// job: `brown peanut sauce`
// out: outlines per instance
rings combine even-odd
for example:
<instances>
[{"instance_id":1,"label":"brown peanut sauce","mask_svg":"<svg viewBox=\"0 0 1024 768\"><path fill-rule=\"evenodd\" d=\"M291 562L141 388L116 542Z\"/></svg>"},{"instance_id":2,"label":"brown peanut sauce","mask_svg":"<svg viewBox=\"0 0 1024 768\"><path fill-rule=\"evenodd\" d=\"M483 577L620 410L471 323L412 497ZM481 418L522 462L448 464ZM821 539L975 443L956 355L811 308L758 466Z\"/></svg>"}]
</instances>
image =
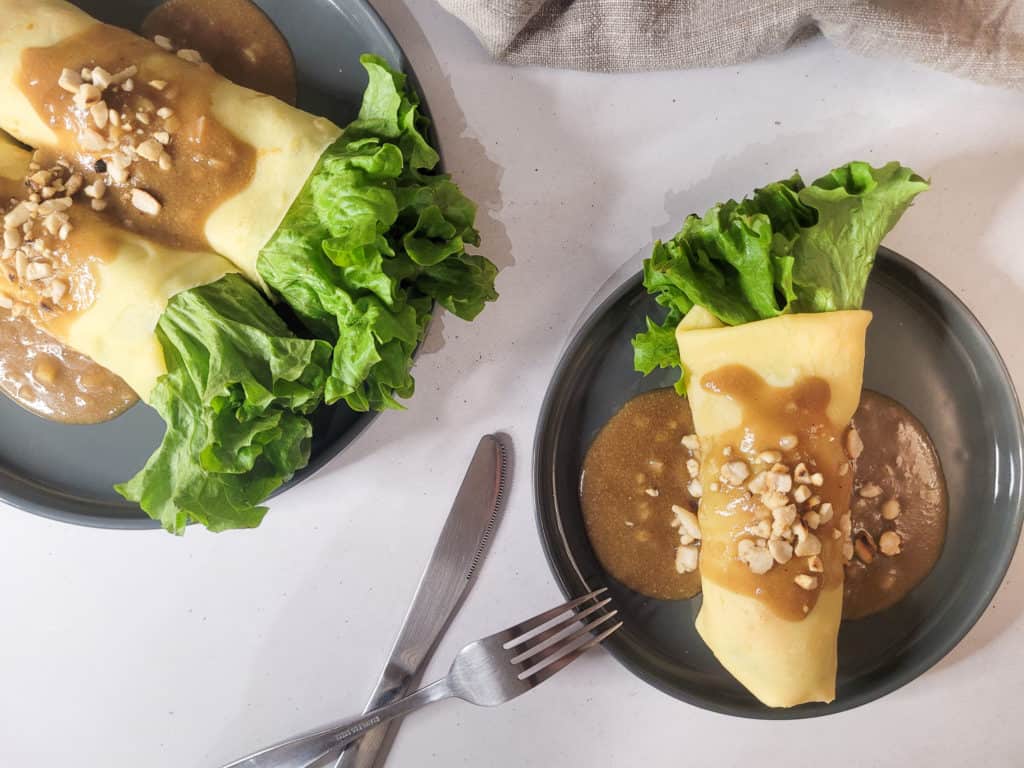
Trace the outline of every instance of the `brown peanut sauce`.
<instances>
[{"instance_id":1,"label":"brown peanut sauce","mask_svg":"<svg viewBox=\"0 0 1024 768\"><path fill-rule=\"evenodd\" d=\"M700 593L699 572L680 574L674 569L674 553L679 541L679 530L671 526L673 503L697 510L698 501L688 491L687 453L679 439L694 430L688 401L669 388L646 392L628 401L603 427L587 451L580 482L581 507L588 537L603 568L612 576L638 593L661 599L685 599ZM850 508L854 533L867 529L876 541L884 530L895 530L902 536L902 551L893 558L878 553L869 565L856 556L845 568L843 619L861 618L896 604L928 574L940 555L946 530L947 496L939 459L924 427L899 402L865 389L853 421L865 446L850 475L853 483L844 483L846 500L854 493ZM720 570L737 579L748 594L761 586L743 563L736 561L734 547ZM883 519L880 507L891 498L900 501L900 515L893 521ZM870 483L878 484L885 493L873 499L862 499L856 491ZM825 406L823 389L819 384L809 398L823 417ZM832 502L835 508L832 527L847 503ZM723 517L726 537L734 535L729 520L736 515ZM830 561L841 562L841 556L832 550ZM784 433L794 434L792 424L786 421ZM820 536L823 546L832 540L830 534ZM659 491L656 498L646 494L647 487ZM701 556L701 568L706 570L710 561ZM828 441L830 455L835 447L833 440ZM729 549L728 539L719 549Z\"/></svg>"},{"instance_id":2,"label":"brown peanut sauce","mask_svg":"<svg viewBox=\"0 0 1024 768\"><path fill-rule=\"evenodd\" d=\"M801 621L815 606L821 590L841 585L843 577L841 542L831 534L847 511L853 474L839 475L838 468L848 460L841 445L841 431L830 423L826 411L832 395L827 381L816 377L805 378L788 387L772 387L747 366L728 365L704 375L698 385L710 393L733 400L743 413L739 427L701 442L705 451L702 469L705 489L700 518L703 535L701 565L703 576L737 593L758 599L780 617ZM765 574L755 574L737 555L738 541L752 536L744 529L768 510L744 488L731 488L722 483L716 491L710 486L725 463L741 459L754 468L757 455L764 450L781 450L783 464L791 468L802 462L822 473L825 484L814 489L823 501L833 504L833 518L813 532L820 540L824 573L810 574L807 558L794 555L786 564L777 563ZM805 590L793 581L801 573L819 577L817 589ZM788 450L780 448L780 439L795 435L797 446Z\"/></svg>"},{"instance_id":3,"label":"brown peanut sauce","mask_svg":"<svg viewBox=\"0 0 1024 768\"><path fill-rule=\"evenodd\" d=\"M87 183L100 176L108 184L106 215L126 228L169 246L190 250L210 250L204 230L208 217L224 201L240 193L249 183L255 171L257 150L239 139L212 115L212 97L220 79L208 65L190 63L127 30L99 23L54 45L23 51L18 84L40 117L55 131L58 146L47 148L84 174ZM100 66L114 74L134 65L139 69L128 92L123 85L107 88L102 95L109 108L118 111L120 126L108 124L104 132L123 155L126 144L140 142L165 130L170 138L164 149L170 158L171 168L162 170L156 162L134 155L125 180L119 182L106 172L115 148L91 149L82 137L97 129L89 109L75 106L73 94L58 85L63 68L75 71ZM161 204L160 212L152 216L132 204L131 189L145 190ZM171 110L161 117L160 109Z\"/></svg>"},{"instance_id":4,"label":"brown peanut sauce","mask_svg":"<svg viewBox=\"0 0 1024 768\"><path fill-rule=\"evenodd\" d=\"M857 458L852 505L853 530L855 538L864 530L876 545L885 531L895 532L900 538L900 552L891 557L877 549L864 560L864 549L847 565L843 609L844 618L857 619L883 610L899 602L930 573L942 552L947 525L948 499L944 477L938 455L923 425L901 404L876 392L865 390L853 422L864 444L863 453ZM880 488L882 493L867 499L859 491L870 485ZM887 519L883 512L898 513L893 519Z\"/></svg>"},{"instance_id":5,"label":"brown peanut sauce","mask_svg":"<svg viewBox=\"0 0 1024 768\"><path fill-rule=\"evenodd\" d=\"M24 52L20 76L21 88L58 137L58 146L41 148L33 159L43 168L62 161L84 176L83 187L101 177L109 186L102 218L159 242L186 249L207 249L209 245L203 231L207 217L221 202L243 190L255 171L256 153L209 114L215 77L207 65L193 65L126 31L101 24L51 47ZM90 222L100 220L81 199L68 213L74 228L67 239L45 238L61 277L70 283L70 292L58 306L27 284L14 285L15 274L0 274L4 292L17 298L18 316L0 309L0 389L21 406L48 419L68 423L95 423L113 418L133 404L138 397L119 377L57 341L29 322L56 331L90 304L98 287L94 264L116 250ZM221 74L239 84L295 104L295 64L286 41L258 7L247 0L171 0L153 11L143 24L143 34L169 36L176 48L194 48ZM101 66L113 74L132 63L139 68L131 91L107 89L102 96L109 107L129 116L138 141L164 129L171 137L165 148L172 162L170 170L136 157L123 184L113 183L103 171L103 152L85 151L77 137L90 118L58 84L61 70ZM150 192L163 206L157 217L147 216L131 205L130 190L134 186ZM1 179L0 200L24 199L28 190L15 180ZM155 114L163 106L174 110L169 119ZM141 106L150 121L146 126L136 117ZM168 84L161 90L150 83L162 80ZM118 142L129 136L128 130L120 132Z\"/></svg>"},{"instance_id":6,"label":"brown peanut sauce","mask_svg":"<svg viewBox=\"0 0 1024 768\"><path fill-rule=\"evenodd\" d=\"M687 489L689 478L685 465L690 453L679 443L682 437L694 431L688 402L669 388L644 393L630 400L600 431L586 455L580 485L580 498L587 534L602 565L612 576L630 588L643 594L662 599L686 599L700 592L699 572L679 573L674 564L681 534L671 524L674 519L673 503L696 511L697 503ZM658 492L656 498L647 494L648 487Z\"/></svg>"},{"instance_id":7,"label":"brown peanut sauce","mask_svg":"<svg viewBox=\"0 0 1024 768\"><path fill-rule=\"evenodd\" d=\"M38 218L29 223L23 235L24 243L39 243L55 278L67 286L67 291L55 302L49 291L50 280L19 279L15 258L5 252L0 271L0 294L13 303L10 309L0 309L0 390L26 410L53 421L76 424L98 423L115 417L137 401L137 395L122 379L85 356L68 348L46 332L58 333L92 303L97 287L96 265L111 256L116 250L109 228L87 205L73 204L66 212L72 229L65 239L47 231ZM0 182L0 197L10 207L27 198L34 187L3 178Z\"/></svg>"},{"instance_id":8,"label":"brown peanut sauce","mask_svg":"<svg viewBox=\"0 0 1024 768\"><path fill-rule=\"evenodd\" d=\"M38 217L29 224L29 231L22 235L24 244L38 244L53 272L53 276L67 283L67 293L56 302L46 293L47 282L20 279L12 259L5 252L0 271L0 293L15 301L13 315L27 317L40 328L56 331L71 322L93 303L99 281L96 266L114 256L117 248L109 227L87 204L76 203L64 211L70 221L71 229L66 239L47 231ZM0 199L7 204L6 210L28 197L34 187L3 178L0 182Z\"/></svg>"},{"instance_id":9,"label":"brown peanut sauce","mask_svg":"<svg viewBox=\"0 0 1024 768\"><path fill-rule=\"evenodd\" d=\"M112 419L133 405L139 399L123 380L85 356L71 350L35 327L25 316L14 318L8 310L0 309L0 389L12 400L30 412L53 421L72 424L94 424Z\"/></svg>"},{"instance_id":10,"label":"brown peanut sauce","mask_svg":"<svg viewBox=\"0 0 1024 768\"><path fill-rule=\"evenodd\" d=\"M141 24L141 33L151 40L157 35L168 37L176 48L196 49L216 71L237 84L274 96L291 105L296 104L296 85L295 62L288 43L263 11L250 0L167 0L151 12Z\"/></svg>"}]
</instances>

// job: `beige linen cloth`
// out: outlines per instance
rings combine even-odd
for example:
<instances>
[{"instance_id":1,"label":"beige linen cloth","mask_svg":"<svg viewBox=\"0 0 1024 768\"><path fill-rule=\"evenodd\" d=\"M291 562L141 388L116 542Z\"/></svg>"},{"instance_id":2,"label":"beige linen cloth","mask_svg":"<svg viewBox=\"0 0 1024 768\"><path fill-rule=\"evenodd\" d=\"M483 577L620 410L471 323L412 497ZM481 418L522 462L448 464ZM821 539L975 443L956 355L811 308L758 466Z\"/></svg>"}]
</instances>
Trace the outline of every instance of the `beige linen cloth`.
<instances>
[{"instance_id":1,"label":"beige linen cloth","mask_svg":"<svg viewBox=\"0 0 1024 768\"><path fill-rule=\"evenodd\" d=\"M784 50L795 42L819 32L836 44L860 54L902 57L980 81L1024 88L1024 0L439 0L442 6L464 21L496 60L514 64L550 66L604 72L719 66L745 61Z\"/></svg>"}]
</instances>

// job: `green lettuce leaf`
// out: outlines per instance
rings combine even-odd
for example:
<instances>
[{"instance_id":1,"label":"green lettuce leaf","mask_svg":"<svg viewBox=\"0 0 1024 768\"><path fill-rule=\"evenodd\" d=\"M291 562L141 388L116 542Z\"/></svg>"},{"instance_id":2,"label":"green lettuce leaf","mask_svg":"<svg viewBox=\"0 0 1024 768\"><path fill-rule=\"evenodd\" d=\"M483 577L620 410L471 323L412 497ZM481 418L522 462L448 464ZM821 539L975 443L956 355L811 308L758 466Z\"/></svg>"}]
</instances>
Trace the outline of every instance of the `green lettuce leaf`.
<instances>
[{"instance_id":1,"label":"green lettuce leaf","mask_svg":"<svg viewBox=\"0 0 1024 768\"><path fill-rule=\"evenodd\" d=\"M862 162L853 162L832 171L799 192L800 203L817 212L817 223L804 230L794 243L795 260L793 278L797 299L793 311L819 312L858 308L862 305L868 277L873 266L878 246L906 210L916 195L928 188L928 183L910 169L893 162L877 170Z\"/></svg>"},{"instance_id":2,"label":"green lettuce leaf","mask_svg":"<svg viewBox=\"0 0 1024 768\"><path fill-rule=\"evenodd\" d=\"M258 526L267 509L260 503L308 462L312 429L306 416L320 404L332 353L329 343L297 338L256 289L238 275L232 273L211 284L184 291L171 298L155 330L162 345L168 372L159 379L148 400L168 424L162 443L135 478L115 487L122 496L137 503L170 532L181 534L190 521L197 521L212 531Z\"/></svg>"},{"instance_id":3,"label":"green lettuce leaf","mask_svg":"<svg viewBox=\"0 0 1024 768\"><path fill-rule=\"evenodd\" d=\"M702 217L688 216L680 232L667 243L656 242L651 257L644 262L644 286L668 312L660 324L648 318L647 329L634 338L634 368L646 375L658 368L682 367L674 341L674 327L695 304L704 308L726 325L737 325L790 312L820 312L860 308L879 244L918 194L928 188L928 183L908 168L894 162L877 169L863 162L852 162L835 169L807 187L798 174L756 190L747 198L714 206ZM685 373L675 387L685 392Z\"/></svg>"},{"instance_id":4,"label":"green lettuce leaf","mask_svg":"<svg viewBox=\"0 0 1024 768\"><path fill-rule=\"evenodd\" d=\"M412 356L427 329L433 300L462 319L471 320L497 295L493 287L497 268L484 257L465 253L465 247L481 242L474 226L476 207L446 175L433 172L440 158L424 137L428 124L403 74L391 70L381 58L367 55L360 58L370 77L358 118L324 154L271 241L262 249L256 266L264 280L295 312L312 334L333 344L333 359L324 394L329 404L343 399L352 410L402 408L398 399L413 395Z\"/></svg>"},{"instance_id":5,"label":"green lettuce leaf","mask_svg":"<svg viewBox=\"0 0 1024 768\"><path fill-rule=\"evenodd\" d=\"M681 363L675 337L675 330L683 315L675 310L670 310L662 324L657 324L650 317L646 317L647 331L639 333L631 340L634 350L634 365L636 370L647 375L660 368L680 368L680 375L674 386L678 394L684 395L687 387L687 377Z\"/></svg>"}]
</instances>

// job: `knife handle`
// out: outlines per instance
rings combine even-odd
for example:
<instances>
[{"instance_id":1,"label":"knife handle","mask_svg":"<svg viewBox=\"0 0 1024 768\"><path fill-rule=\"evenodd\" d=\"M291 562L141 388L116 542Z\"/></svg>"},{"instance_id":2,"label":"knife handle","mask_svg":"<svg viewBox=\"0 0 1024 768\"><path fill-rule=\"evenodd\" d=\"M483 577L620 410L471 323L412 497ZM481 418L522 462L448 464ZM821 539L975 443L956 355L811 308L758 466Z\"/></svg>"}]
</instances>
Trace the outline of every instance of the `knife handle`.
<instances>
[{"instance_id":1,"label":"knife handle","mask_svg":"<svg viewBox=\"0 0 1024 768\"><path fill-rule=\"evenodd\" d=\"M397 732L398 724L394 721L376 727L367 732L360 741L348 747L340 756L333 768L378 768L382 766ZM400 698L416 686L419 680L419 674L413 674L406 668L392 662L387 665L373 693L365 711L369 711L386 705ZM420 659L411 666L415 669L420 666Z\"/></svg>"}]
</instances>

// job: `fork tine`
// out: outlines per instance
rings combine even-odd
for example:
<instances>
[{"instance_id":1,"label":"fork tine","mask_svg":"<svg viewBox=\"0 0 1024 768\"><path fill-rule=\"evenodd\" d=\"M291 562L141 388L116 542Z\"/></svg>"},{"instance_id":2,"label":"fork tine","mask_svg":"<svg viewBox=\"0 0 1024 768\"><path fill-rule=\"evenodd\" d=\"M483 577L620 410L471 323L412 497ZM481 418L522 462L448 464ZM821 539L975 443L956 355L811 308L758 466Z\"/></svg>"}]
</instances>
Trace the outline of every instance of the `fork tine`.
<instances>
[{"instance_id":1,"label":"fork tine","mask_svg":"<svg viewBox=\"0 0 1024 768\"><path fill-rule=\"evenodd\" d=\"M570 614L560 623L554 625L539 635L535 635L530 639L534 640L543 637L541 641L525 649L510 660L514 664L518 664L538 654L567 637L585 618L607 605L611 602L611 598L606 598L581 611ZM521 641L514 645L522 645ZM611 615L616 612L612 610Z\"/></svg>"},{"instance_id":2,"label":"fork tine","mask_svg":"<svg viewBox=\"0 0 1024 768\"><path fill-rule=\"evenodd\" d=\"M520 644L534 637L546 628L548 623L560 618L566 613L605 592L607 588L603 587L588 594L567 602L562 605L544 612L534 617L525 620L507 629L501 634L509 639L502 646L508 649Z\"/></svg>"},{"instance_id":3,"label":"fork tine","mask_svg":"<svg viewBox=\"0 0 1024 768\"><path fill-rule=\"evenodd\" d=\"M585 623L574 633L563 640L550 652L533 661L532 666L522 665L527 668L520 677L528 676L547 664L556 661L563 655L574 650L577 646L586 642L596 629L600 625L617 615L618 610L612 610L589 623ZM552 643L545 641L545 645L550 647L541 650L549 650Z\"/></svg>"},{"instance_id":4,"label":"fork tine","mask_svg":"<svg viewBox=\"0 0 1024 768\"><path fill-rule=\"evenodd\" d=\"M548 679L590 649L601 643L623 626L623 622L619 621L596 636L587 637L589 631L578 634L577 639L554 653L546 657L533 667L518 675L519 679L526 681L535 686ZM592 626L602 622L613 614L608 614L593 623Z\"/></svg>"}]
</instances>

